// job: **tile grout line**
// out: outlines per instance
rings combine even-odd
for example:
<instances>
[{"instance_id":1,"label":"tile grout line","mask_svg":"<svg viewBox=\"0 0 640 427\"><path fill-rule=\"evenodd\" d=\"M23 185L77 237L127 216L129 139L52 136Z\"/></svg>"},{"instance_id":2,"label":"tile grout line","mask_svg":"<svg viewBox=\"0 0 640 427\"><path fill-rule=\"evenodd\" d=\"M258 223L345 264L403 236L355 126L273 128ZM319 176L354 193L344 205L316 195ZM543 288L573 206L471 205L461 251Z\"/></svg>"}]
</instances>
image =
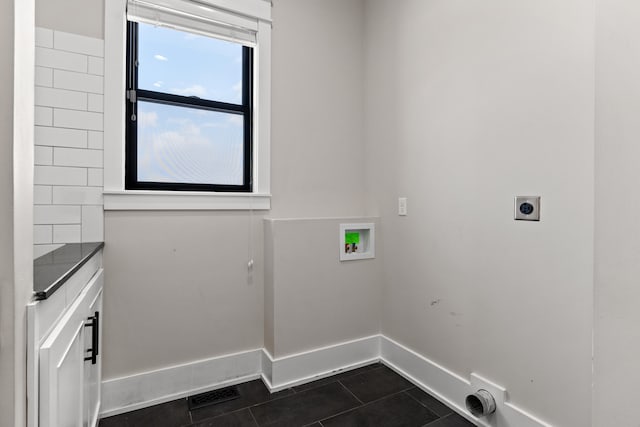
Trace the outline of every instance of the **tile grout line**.
<instances>
[{"instance_id":1,"label":"tile grout line","mask_svg":"<svg viewBox=\"0 0 640 427\"><path fill-rule=\"evenodd\" d=\"M298 391L293 388L291 389L296 393L304 393L327 385L332 384L339 381L340 380L336 380L332 381L328 381L324 383L318 385L312 386L307 387L302 390ZM303 384L301 386L307 386L307 385L311 384L316 381L314 381L309 383ZM321 381L324 379L319 379L321 380L315 380L317 381ZM296 387L300 387L300 386L296 386Z\"/></svg>"},{"instance_id":2,"label":"tile grout line","mask_svg":"<svg viewBox=\"0 0 640 427\"><path fill-rule=\"evenodd\" d=\"M370 404L375 403L384 399L394 396L404 393L409 390L415 387L412 387L414 386L408 388L400 390L396 392L383 396L371 401L366 403L365 405L369 405Z\"/></svg>"},{"instance_id":3,"label":"tile grout line","mask_svg":"<svg viewBox=\"0 0 640 427\"><path fill-rule=\"evenodd\" d=\"M441 416L432 409L427 406L422 402L408 392L409 391L415 389L422 390L415 386L411 388L404 391L405 394L425 408L438 417L438 419L445 418L443 417L447 416L451 414L447 414L443 416Z\"/></svg>"},{"instance_id":4,"label":"tile grout line","mask_svg":"<svg viewBox=\"0 0 640 427\"><path fill-rule=\"evenodd\" d=\"M369 405L387 398L398 395L402 393L408 394L405 392L417 387L411 383L410 387L405 388L393 393L385 395L366 403L364 403L347 388L342 382L343 380L336 381L359 402L361 403L361 405L338 413L320 420L318 422L322 425L322 420L326 420L349 412ZM353 375L344 379L352 378L368 372L366 371L359 374ZM383 366L369 370L370 371L375 371L385 366Z\"/></svg>"},{"instance_id":5,"label":"tile grout line","mask_svg":"<svg viewBox=\"0 0 640 427\"><path fill-rule=\"evenodd\" d=\"M366 403L363 403L359 406L357 406L335 414L317 421L323 426L322 422L327 420L347 413L367 406L387 398L395 396L405 392L414 387L410 387L412 388L405 389L383 396L379 398ZM338 382L353 395L339 380ZM359 402L360 400L354 395Z\"/></svg>"},{"instance_id":6,"label":"tile grout line","mask_svg":"<svg viewBox=\"0 0 640 427\"><path fill-rule=\"evenodd\" d=\"M200 423L198 424L206 423L210 423L219 418L226 417L230 415L242 412L246 410L250 414L252 419L255 424L255 427L259 427L259 425L249 406L245 406L247 407L242 407L228 412L224 412L219 414L212 417L204 418L197 421L193 421L193 417L190 410L189 412L190 414L191 424ZM191 427L189 426L182 426L185 427Z\"/></svg>"},{"instance_id":7,"label":"tile grout line","mask_svg":"<svg viewBox=\"0 0 640 427\"><path fill-rule=\"evenodd\" d=\"M338 382L361 375L365 373L371 372L375 371L384 367L384 365L379 366L374 368L369 368L368 367L373 365L366 365L362 367L347 371L337 373L327 377L312 381L290 388L293 390L300 393L304 392L336 382ZM296 391L295 388L299 387L303 387L312 384L317 381L329 380L329 378L333 380L315 386L311 386L300 391ZM364 368L368 368L366 370L356 373L355 371ZM344 378L340 379L336 378L336 377L344 375Z\"/></svg>"},{"instance_id":8,"label":"tile grout line","mask_svg":"<svg viewBox=\"0 0 640 427\"><path fill-rule=\"evenodd\" d=\"M360 405L362 406L358 406L342 411L327 417L321 419L315 422L321 423L319 424L323 425L322 421L326 421L335 417L337 417L348 413L357 409L363 408L364 407L368 405Z\"/></svg>"},{"instance_id":9,"label":"tile grout line","mask_svg":"<svg viewBox=\"0 0 640 427\"><path fill-rule=\"evenodd\" d=\"M188 398L185 398L186 401L187 399L187 410L189 418L190 424L192 424L194 423L193 418L191 411L191 409L189 409L188 402Z\"/></svg>"},{"instance_id":10,"label":"tile grout line","mask_svg":"<svg viewBox=\"0 0 640 427\"><path fill-rule=\"evenodd\" d=\"M440 416L425 406L410 395L407 391L418 387L413 386L402 390L379 398L366 403L358 407L353 408L322 419L317 422L324 427L323 421L342 415L355 410L360 409L388 398L402 394L406 395L416 402L422 406L437 417L437 418L433 420L422 426L423 427L427 427L437 422L454 415L455 411L444 416Z\"/></svg>"},{"instance_id":11,"label":"tile grout line","mask_svg":"<svg viewBox=\"0 0 640 427\"><path fill-rule=\"evenodd\" d=\"M259 423L258 423L256 418L251 409L251 407L247 407L247 408L256 426L257 427L259 427Z\"/></svg>"},{"instance_id":12,"label":"tile grout line","mask_svg":"<svg viewBox=\"0 0 640 427\"><path fill-rule=\"evenodd\" d=\"M339 380L337 382L350 394L361 404L361 406L365 405L365 403L360 400L354 393Z\"/></svg>"},{"instance_id":13,"label":"tile grout line","mask_svg":"<svg viewBox=\"0 0 640 427\"><path fill-rule=\"evenodd\" d=\"M448 414L445 416L432 421L422 426L423 427L427 427L431 425L434 425L435 423L445 419L453 415L455 413L450 413L452 414Z\"/></svg>"},{"instance_id":14,"label":"tile grout line","mask_svg":"<svg viewBox=\"0 0 640 427\"><path fill-rule=\"evenodd\" d=\"M361 404L329 416L319 419L314 420L310 423L304 426L312 425L319 422L322 426L321 420L325 420L351 411L364 406L359 399L348 390L346 388L340 381L336 381L327 384L323 384L321 387L328 386L332 384L338 383L342 388L346 390L352 395L353 395L356 400L361 403ZM297 393L294 390L294 395L297 394L302 394L309 391L317 389L318 388L313 388L308 390L304 390L303 392ZM272 401L268 401L260 404L260 405L265 404ZM260 406L258 405L254 405L251 407ZM291 396L283 396L286 397L292 397ZM260 426L260 424L257 425Z\"/></svg>"},{"instance_id":15,"label":"tile grout line","mask_svg":"<svg viewBox=\"0 0 640 427\"><path fill-rule=\"evenodd\" d=\"M285 398L291 396L289 395L284 395L282 396L267 400L256 403L251 404L240 409L248 409L251 413L253 418L255 419L255 417L250 409L270 402L272 402L277 401ZM231 411L223 413L217 416L233 413L232 412L238 411L236 410L233 411ZM291 389L289 390L292 390L292 394L296 394L295 390ZM260 425L257 423L257 419L255 424Z\"/></svg>"}]
</instances>

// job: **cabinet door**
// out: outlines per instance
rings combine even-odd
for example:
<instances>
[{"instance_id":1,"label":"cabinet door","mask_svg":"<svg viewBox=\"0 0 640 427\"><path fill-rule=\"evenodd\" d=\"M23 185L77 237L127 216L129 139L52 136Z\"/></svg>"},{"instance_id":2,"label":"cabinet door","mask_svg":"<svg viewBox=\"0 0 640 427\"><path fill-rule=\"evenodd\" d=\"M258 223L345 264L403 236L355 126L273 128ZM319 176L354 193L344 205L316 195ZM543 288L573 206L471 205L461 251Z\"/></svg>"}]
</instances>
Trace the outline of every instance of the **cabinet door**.
<instances>
[{"instance_id":1,"label":"cabinet door","mask_svg":"<svg viewBox=\"0 0 640 427\"><path fill-rule=\"evenodd\" d=\"M40 368L41 372L40 383L41 427L78 427L83 425L84 366L85 348L84 342L85 324L85 310L73 310L75 311L60 322L40 349Z\"/></svg>"},{"instance_id":2,"label":"cabinet door","mask_svg":"<svg viewBox=\"0 0 640 427\"><path fill-rule=\"evenodd\" d=\"M84 373L85 377L85 406L86 410L85 415L86 421L83 425L90 427L95 427L97 424L100 405L101 376L102 344L102 292L99 292L89 306L88 316L94 318L93 322L94 326L88 329L85 339L86 348L91 348L94 343L92 339L92 334L97 334L98 342L96 362L95 364L88 362L84 364L85 369Z\"/></svg>"},{"instance_id":3,"label":"cabinet door","mask_svg":"<svg viewBox=\"0 0 640 427\"><path fill-rule=\"evenodd\" d=\"M91 360L85 360L90 354L85 344L86 335L91 335L91 328L87 328L89 308L102 289L102 269L100 269L55 326L40 348L39 360L40 372L40 427L75 427L86 426L88 422L88 413L85 380L85 364L91 364Z\"/></svg>"}]
</instances>

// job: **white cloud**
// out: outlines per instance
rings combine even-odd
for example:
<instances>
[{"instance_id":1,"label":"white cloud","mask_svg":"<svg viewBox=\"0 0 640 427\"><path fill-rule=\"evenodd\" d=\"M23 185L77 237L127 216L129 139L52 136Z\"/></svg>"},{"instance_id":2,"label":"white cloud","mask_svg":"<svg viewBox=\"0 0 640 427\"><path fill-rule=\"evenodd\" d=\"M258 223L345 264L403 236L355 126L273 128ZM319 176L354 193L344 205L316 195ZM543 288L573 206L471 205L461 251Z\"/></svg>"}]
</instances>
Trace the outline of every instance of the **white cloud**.
<instances>
[{"instance_id":1,"label":"white cloud","mask_svg":"<svg viewBox=\"0 0 640 427\"><path fill-rule=\"evenodd\" d=\"M154 83L153 84L154 87L158 87L158 88L162 87L164 82L160 81L158 81Z\"/></svg>"},{"instance_id":2,"label":"white cloud","mask_svg":"<svg viewBox=\"0 0 640 427\"><path fill-rule=\"evenodd\" d=\"M157 60L162 61L168 61L168 58L162 55L158 54L157 54L155 56L154 54L154 58Z\"/></svg>"},{"instance_id":3,"label":"white cloud","mask_svg":"<svg viewBox=\"0 0 640 427\"><path fill-rule=\"evenodd\" d=\"M224 140L218 140L201 133L200 129L187 119L177 130L145 134L139 144L140 153L139 158L143 159L138 172L141 179L168 182L177 180L196 183L209 182L228 184L240 184L242 180L243 143L230 143Z\"/></svg>"},{"instance_id":4,"label":"white cloud","mask_svg":"<svg viewBox=\"0 0 640 427\"><path fill-rule=\"evenodd\" d=\"M234 114L234 115L229 116L228 121L231 124L235 126L243 126L244 120L243 121L243 116Z\"/></svg>"},{"instance_id":5,"label":"white cloud","mask_svg":"<svg viewBox=\"0 0 640 427\"><path fill-rule=\"evenodd\" d=\"M148 112L139 112L137 118L139 125L144 128L145 127L154 127L157 125L157 121L158 117L156 112L155 111L152 111Z\"/></svg>"},{"instance_id":6,"label":"white cloud","mask_svg":"<svg viewBox=\"0 0 640 427\"><path fill-rule=\"evenodd\" d=\"M241 102L242 98L242 81L240 81L231 87L232 90L235 95L237 102Z\"/></svg>"},{"instance_id":7,"label":"white cloud","mask_svg":"<svg viewBox=\"0 0 640 427\"><path fill-rule=\"evenodd\" d=\"M227 127L226 125L221 123L215 122L205 122L200 124L201 128L223 128Z\"/></svg>"},{"instance_id":8,"label":"white cloud","mask_svg":"<svg viewBox=\"0 0 640 427\"><path fill-rule=\"evenodd\" d=\"M203 86L199 85L194 85L184 88L175 88L171 89L171 92L178 95L187 96L196 96L202 98L206 96L206 90Z\"/></svg>"}]
</instances>

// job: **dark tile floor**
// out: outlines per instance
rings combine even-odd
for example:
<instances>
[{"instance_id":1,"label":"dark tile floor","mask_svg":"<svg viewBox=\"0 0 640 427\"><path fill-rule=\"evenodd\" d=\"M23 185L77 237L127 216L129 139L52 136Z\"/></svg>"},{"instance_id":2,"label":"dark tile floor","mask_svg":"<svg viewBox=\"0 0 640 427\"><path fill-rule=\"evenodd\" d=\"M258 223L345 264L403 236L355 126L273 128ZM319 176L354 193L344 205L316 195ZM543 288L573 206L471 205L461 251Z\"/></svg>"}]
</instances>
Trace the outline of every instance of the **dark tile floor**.
<instances>
[{"instance_id":1,"label":"dark tile floor","mask_svg":"<svg viewBox=\"0 0 640 427\"><path fill-rule=\"evenodd\" d=\"M300 426L319 427L373 426L378 427L467 427L473 425L431 396L419 389L387 367L381 364L374 364L271 394L260 379L238 385L240 398L190 411L185 398L101 420L98 427L180 427L184 426L199 427L253 427L274 426L296 427Z\"/></svg>"}]
</instances>

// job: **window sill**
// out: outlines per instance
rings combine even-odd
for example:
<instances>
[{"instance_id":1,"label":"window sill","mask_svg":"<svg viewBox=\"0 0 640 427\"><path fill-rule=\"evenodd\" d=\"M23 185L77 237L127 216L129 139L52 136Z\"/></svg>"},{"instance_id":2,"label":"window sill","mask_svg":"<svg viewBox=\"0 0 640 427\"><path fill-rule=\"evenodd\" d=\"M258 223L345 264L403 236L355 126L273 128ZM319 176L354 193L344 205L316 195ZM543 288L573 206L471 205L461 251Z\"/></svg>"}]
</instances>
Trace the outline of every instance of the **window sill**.
<instances>
[{"instance_id":1,"label":"window sill","mask_svg":"<svg viewBox=\"0 0 640 427\"><path fill-rule=\"evenodd\" d=\"M126 191L104 191L104 209L108 211L129 210L270 210L271 194L243 193L222 193L163 191L139 191L130 190Z\"/></svg>"}]
</instances>

